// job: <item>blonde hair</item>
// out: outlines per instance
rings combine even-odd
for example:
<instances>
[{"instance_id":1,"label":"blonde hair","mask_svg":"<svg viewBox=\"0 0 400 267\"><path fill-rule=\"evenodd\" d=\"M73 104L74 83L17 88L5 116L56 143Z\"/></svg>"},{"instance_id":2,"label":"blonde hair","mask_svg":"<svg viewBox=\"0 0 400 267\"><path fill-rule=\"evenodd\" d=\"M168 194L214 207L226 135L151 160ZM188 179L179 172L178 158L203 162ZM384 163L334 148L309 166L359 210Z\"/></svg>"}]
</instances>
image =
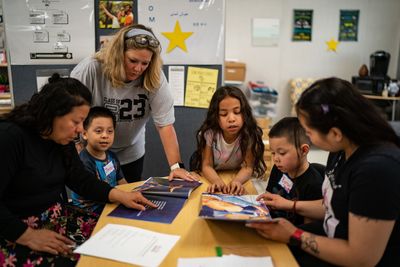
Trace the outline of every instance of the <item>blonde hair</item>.
<instances>
[{"instance_id":1,"label":"blonde hair","mask_svg":"<svg viewBox=\"0 0 400 267\"><path fill-rule=\"evenodd\" d=\"M160 81L162 64L162 60L160 55L161 51L161 46L154 48L150 46L144 46L136 43L133 38L125 39L126 33L135 28L148 31L154 35L151 29L141 24L137 24L129 26L123 28L114 36L110 42L109 42L94 55L94 58L98 60L102 65L102 70L105 76L110 80L113 87L119 88L124 86L126 80L125 65L124 66L125 51L132 49L147 49L153 53L151 60L148 67L143 74L143 87L150 92L154 91L160 87Z\"/></svg>"}]
</instances>

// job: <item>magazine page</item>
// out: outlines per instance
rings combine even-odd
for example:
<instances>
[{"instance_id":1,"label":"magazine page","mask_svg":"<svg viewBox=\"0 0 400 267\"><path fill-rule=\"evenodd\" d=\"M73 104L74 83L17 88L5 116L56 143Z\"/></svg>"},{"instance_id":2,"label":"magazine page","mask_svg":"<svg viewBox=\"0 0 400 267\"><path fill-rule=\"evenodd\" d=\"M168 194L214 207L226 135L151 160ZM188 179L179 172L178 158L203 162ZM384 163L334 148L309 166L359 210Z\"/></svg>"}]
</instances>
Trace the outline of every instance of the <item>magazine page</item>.
<instances>
[{"instance_id":1,"label":"magazine page","mask_svg":"<svg viewBox=\"0 0 400 267\"><path fill-rule=\"evenodd\" d=\"M189 197L192 191L202 184L201 182L193 181L188 181L180 179L174 179L171 181L168 180L168 177L151 177L145 181L142 185L135 188L131 191L141 191L145 195L163 195L176 197L187 198Z\"/></svg>"},{"instance_id":2,"label":"magazine page","mask_svg":"<svg viewBox=\"0 0 400 267\"><path fill-rule=\"evenodd\" d=\"M201 202L202 206L199 215L200 217L208 219L220 220L241 221L267 221L272 220L268 209L264 204L257 201L256 200L257 195L244 195L240 196L220 194L203 193L202 195Z\"/></svg>"}]
</instances>

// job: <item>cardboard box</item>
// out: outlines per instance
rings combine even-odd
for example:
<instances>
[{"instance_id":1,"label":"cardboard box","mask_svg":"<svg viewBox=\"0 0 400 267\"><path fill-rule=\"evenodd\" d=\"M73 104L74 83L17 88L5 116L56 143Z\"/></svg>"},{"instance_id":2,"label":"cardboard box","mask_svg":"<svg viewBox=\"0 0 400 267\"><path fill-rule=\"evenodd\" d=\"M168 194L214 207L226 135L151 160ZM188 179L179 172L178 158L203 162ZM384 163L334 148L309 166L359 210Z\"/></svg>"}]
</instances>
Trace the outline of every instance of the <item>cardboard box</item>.
<instances>
[{"instance_id":1,"label":"cardboard box","mask_svg":"<svg viewBox=\"0 0 400 267\"><path fill-rule=\"evenodd\" d=\"M225 61L225 65L224 76L225 81L241 81L241 82L245 81L246 65L245 63L230 61Z\"/></svg>"}]
</instances>

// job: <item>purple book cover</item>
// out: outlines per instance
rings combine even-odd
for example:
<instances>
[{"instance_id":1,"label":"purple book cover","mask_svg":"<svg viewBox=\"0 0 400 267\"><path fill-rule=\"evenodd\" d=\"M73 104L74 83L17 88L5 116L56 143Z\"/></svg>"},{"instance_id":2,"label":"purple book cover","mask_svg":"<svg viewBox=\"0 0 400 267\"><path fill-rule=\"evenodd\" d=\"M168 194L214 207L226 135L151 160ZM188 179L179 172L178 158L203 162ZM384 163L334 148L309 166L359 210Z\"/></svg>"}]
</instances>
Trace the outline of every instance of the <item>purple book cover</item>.
<instances>
[{"instance_id":1,"label":"purple book cover","mask_svg":"<svg viewBox=\"0 0 400 267\"><path fill-rule=\"evenodd\" d=\"M133 209L129 209L122 205L120 205L110 213L109 212L108 216L119 217L128 219L132 219L170 224L175 218L182 208L187 198L152 195L144 194L145 197L154 203L159 207L155 209L147 206L145 211L141 211Z\"/></svg>"}]
</instances>

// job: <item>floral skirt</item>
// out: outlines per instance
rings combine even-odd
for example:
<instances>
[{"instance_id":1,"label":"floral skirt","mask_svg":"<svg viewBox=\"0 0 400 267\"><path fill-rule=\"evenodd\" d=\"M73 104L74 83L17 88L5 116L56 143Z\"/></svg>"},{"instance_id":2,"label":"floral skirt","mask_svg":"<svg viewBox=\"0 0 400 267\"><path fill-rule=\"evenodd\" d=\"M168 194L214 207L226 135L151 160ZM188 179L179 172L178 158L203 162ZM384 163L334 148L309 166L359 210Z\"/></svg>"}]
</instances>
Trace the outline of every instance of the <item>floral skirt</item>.
<instances>
[{"instance_id":1,"label":"floral skirt","mask_svg":"<svg viewBox=\"0 0 400 267\"><path fill-rule=\"evenodd\" d=\"M98 215L68 204L63 204L57 203L42 213L37 216L31 216L23 220L28 226L34 229L48 229L59 233L71 239L79 245L88 239L94 228L98 219ZM0 237L0 266L4 267L7 266L13 267L20 266L26 267L41 266L75 266L79 257L78 253L67 256L55 255L43 252L32 251L29 247L23 246L6 240Z\"/></svg>"}]
</instances>

